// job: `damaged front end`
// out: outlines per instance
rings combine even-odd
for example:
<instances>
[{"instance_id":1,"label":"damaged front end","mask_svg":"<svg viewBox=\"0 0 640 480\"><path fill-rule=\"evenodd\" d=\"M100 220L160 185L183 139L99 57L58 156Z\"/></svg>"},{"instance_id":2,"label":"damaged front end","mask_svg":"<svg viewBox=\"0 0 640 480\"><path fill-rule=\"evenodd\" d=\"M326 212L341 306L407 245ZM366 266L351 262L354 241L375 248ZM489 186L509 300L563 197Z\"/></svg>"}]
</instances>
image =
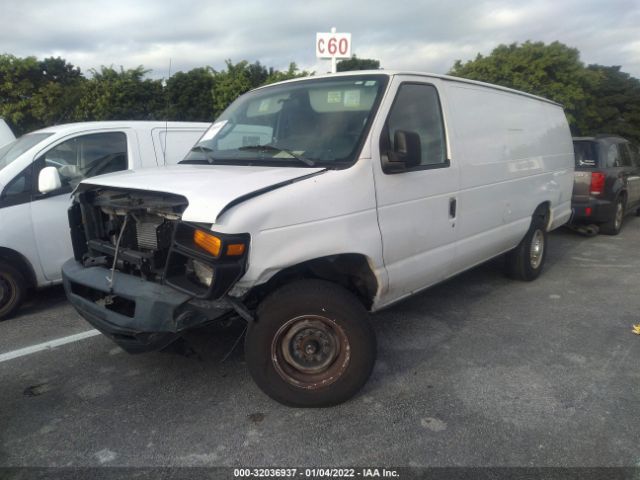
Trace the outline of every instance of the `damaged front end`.
<instances>
[{"instance_id":1,"label":"damaged front end","mask_svg":"<svg viewBox=\"0 0 640 480\"><path fill-rule=\"evenodd\" d=\"M236 302L226 298L226 293L245 272L249 245L249 234L229 235L211 232L210 226L181 221L182 215L188 204L186 197L159 192L124 190L82 184L75 194L74 202L69 211L69 218L74 257L63 265L63 281L68 298L82 316L126 350L133 353L161 349L180 336L183 331L213 320L228 317L240 308Z\"/></svg>"}]
</instances>

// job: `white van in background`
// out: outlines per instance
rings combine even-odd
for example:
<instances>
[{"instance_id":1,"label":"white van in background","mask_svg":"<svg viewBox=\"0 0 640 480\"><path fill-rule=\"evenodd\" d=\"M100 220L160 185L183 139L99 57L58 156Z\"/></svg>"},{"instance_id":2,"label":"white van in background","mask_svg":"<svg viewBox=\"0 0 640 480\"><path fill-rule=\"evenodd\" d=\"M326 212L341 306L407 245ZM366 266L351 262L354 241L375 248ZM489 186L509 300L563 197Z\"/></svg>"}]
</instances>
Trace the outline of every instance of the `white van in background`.
<instances>
[{"instance_id":1,"label":"white van in background","mask_svg":"<svg viewBox=\"0 0 640 480\"><path fill-rule=\"evenodd\" d=\"M6 123L4 119L0 118L0 147L1 147L14 140L15 140L15 136L10 128Z\"/></svg>"},{"instance_id":2,"label":"white van in background","mask_svg":"<svg viewBox=\"0 0 640 480\"><path fill-rule=\"evenodd\" d=\"M61 282L61 264L72 256L67 216L71 191L82 179L106 173L129 169L174 164L183 158L209 125L208 123L114 121L110 122L88 122L53 126L27 134L0 148L0 320L12 313L24 298L26 289L40 287Z\"/></svg>"},{"instance_id":3,"label":"white van in background","mask_svg":"<svg viewBox=\"0 0 640 480\"><path fill-rule=\"evenodd\" d=\"M325 406L343 402L356 393L371 374L376 354L376 340L366 311L376 311L491 258L505 254L509 274L516 279L533 280L542 272L547 248L547 232L564 224L570 218L574 162L571 134L561 105L513 90L452 77L417 73L371 71L305 78L262 87L239 97L215 122L183 162L171 168L119 173L83 181L76 190L69 216L75 257L62 266L67 296L82 316L129 352L160 349L190 329L209 321L234 315L248 322L244 354L253 379L268 395L289 406Z\"/></svg>"}]
</instances>

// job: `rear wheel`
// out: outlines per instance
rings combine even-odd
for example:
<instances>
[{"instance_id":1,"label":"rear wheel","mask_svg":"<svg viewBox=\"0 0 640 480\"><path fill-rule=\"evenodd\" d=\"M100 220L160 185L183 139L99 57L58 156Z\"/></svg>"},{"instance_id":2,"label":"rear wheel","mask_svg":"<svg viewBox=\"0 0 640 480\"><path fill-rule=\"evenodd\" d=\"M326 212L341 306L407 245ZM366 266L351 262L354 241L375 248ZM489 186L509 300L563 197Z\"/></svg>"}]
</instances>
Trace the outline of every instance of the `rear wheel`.
<instances>
[{"instance_id":1,"label":"rear wheel","mask_svg":"<svg viewBox=\"0 0 640 480\"><path fill-rule=\"evenodd\" d=\"M544 216L536 215L532 219L531 225L525 236L517 247L506 255L505 261L507 273L510 277L518 280L531 281L537 278L541 273L546 257L547 235Z\"/></svg>"},{"instance_id":2,"label":"rear wheel","mask_svg":"<svg viewBox=\"0 0 640 480\"><path fill-rule=\"evenodd\" d=\"M319 280L304 280L284 286L262 301L258 311L257 320L249 325L245 342L245 355L249 370L256 384L270 397L286 405L300 407L324 407L339 404L353 397L366 382L372 371L376 354L376 344L375 335L369 323L367 312L355 296L338 285Z\"/></svg>"},{"instance_id":3,"label":"rear wheel","mask_svg":"<svg viewBox=\"0 0 640 480\"><path fill-rule=\"evenodd\" d=\"M4 262L0 262L0 321L5 319L15 312L22 302L25 296L27 284L22 273L11 265Z\"/></svg>"},{"instance_id":4,"label":"rear wheel","mask_svg":"<svg viewBox=\"0 0 640 480\"><path fill-rule=\"evenodd\" d=\"M609 235L615 235L619 234L622 227L623 220L624 216L624 202L622 197L619 197L616 201L613 214L611 219L604 224L600 225L600 232Z\"/></svg>"}]
</instances>

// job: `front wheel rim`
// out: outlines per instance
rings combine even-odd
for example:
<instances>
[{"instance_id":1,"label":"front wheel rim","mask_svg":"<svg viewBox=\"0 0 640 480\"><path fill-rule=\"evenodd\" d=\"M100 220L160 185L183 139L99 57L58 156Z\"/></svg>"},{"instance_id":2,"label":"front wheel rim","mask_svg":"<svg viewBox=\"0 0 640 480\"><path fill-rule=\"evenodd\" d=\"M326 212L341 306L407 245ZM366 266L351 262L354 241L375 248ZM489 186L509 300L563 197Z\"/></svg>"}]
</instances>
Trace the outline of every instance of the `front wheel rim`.
<instances>
[{"instance_id":1,"label":"front wheel rim","mask_svg":"<svg viewBox=\"0 0 640 480\"><path fill-rule=\"evenodd\" d=\"M544 252L544 234L541 229L536 229L532 237L530 248L530 265L534 270L540 267L543 258Z\"/></svg>"},{"instance_id":2,"label":"front wheel rim","mask_svg":"<svg viewBox=\"0 0 640 480\"><path fill-rule=\"evenodd\" d=\"M351 354L350 345L344 329L331 319L322 316L312 315L306 315L291 319L283 324L273 337L271 348L271 360L276 371L284 381L296 387L307 389L317 389L331 384L338 380L345 372L351 360Z\"/></svg>"}]
</instances>

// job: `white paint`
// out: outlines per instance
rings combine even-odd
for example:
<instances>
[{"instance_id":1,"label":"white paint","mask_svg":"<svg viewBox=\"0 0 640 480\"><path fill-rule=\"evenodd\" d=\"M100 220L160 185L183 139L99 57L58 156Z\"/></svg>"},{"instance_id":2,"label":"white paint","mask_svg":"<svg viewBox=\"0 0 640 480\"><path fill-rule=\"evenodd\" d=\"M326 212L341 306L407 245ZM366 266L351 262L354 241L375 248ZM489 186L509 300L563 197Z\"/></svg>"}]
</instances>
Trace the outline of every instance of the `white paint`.
<instances>
[{"instance_id":1,"label":"white paint","mask_svg":"<svg viewBox=\"0 0 640 480\"><path fill-rule=\"evenodd\" d=\"M95 329L72 335L66 337L60 338L39 344L8 352L6 353L0 354L0 363L17 358L39 352L45 350L49 350L59 346L74 342L95 336L101 333Z\"/></svg>"},{"instance_id":2,"label":"white paint","mask_svg":"<svg viewBox=\"0 0 640 480\"><path fill-rule=\"evenodd\" d=\"M320 172L324 168L304 168L220 165L198 165L185 164L156 168L145 168L138 170L113 173L98 180L88 179L82 183L118 188L165 192L186 196L189 204L181 219L189 221L197 219L202 222L205 217L207 223L214 223L222 210L231 202L237 198L282 182L287 182L314 173ZM67 236L69 230L67 221Z\"/></svg>"}]
</instances>

